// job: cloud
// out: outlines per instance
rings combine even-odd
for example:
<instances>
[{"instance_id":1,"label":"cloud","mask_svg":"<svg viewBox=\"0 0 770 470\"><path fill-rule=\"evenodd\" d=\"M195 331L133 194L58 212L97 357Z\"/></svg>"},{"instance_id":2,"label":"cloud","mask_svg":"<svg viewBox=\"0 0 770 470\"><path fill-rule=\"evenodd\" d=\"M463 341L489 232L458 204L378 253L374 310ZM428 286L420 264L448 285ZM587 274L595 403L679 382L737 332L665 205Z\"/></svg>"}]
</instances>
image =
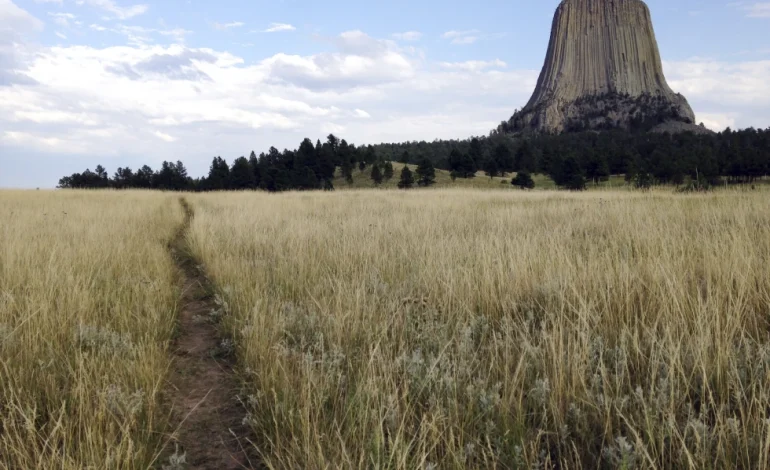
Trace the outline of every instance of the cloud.
<instances>
[{"instance_id":1,"label":"cloud","mask_svg":"<svg viewBox=\"0 0 770 470\"><path fill-rule=\"evenodd\" d=\"M334 41L340 52L319 54L310 56L289 55L280 53L261 62L260 67L264 69L270 81L276 83L288 83L318 91L336 89L346 89L369 85L381 84L406 79L414 75L414 65L409 58L387 41L377 40L359 31L351 31L340 34Z\"/></svg>"},{"instance_id":2,"label":"cloud","mask_svg":"<svg viewBox=\"0 0 770 470\"><path fill-rule=\"evenodd\" d=\"M49 12L48 15L52 17L55 24L64 27L71 27L71 22L76 19L76 15L69 13L61 13L59 12L55 13Z\"/></svg>"},{"instance_id":3,"label":"cloud","mask_svg":"<svg viewBox=\"0 0 770 470\"><path fill-rule=\"evenodd\" d=\"M475 43L479 38L479 31L474 29L474 30L457 31L455 30L445 32L442 36L442 38L451 40L451 44L460 45L466 45Z\"/></svg>"},{"instance_id":4,"label":"cloud","mask_svg":"<svg viewBox=\"0 0 770 470\"><path fill-rule=\"evenodd\" d=\"M192 32L183 28L163 29L146 28L141 26L120 24L110 28L97 24L92 24L88 27L94 31L103 32L109 32L127 37L128 44L133 45L143 45L155 43L156 36L161 36L165 38L170 38L177 43L184 43L186 36Z\"/></svg>"},{"instance_id":5,"label":"cloud","mask_svg":"<svg viewBox=\"0 0 770 470\"><path fill-rule=\"evenodd\" d=\"M395 39L403 41L419 41L422 37L422 33L415 31L408 31L410 32L396 33L392 35Z\"/></svg>"},{"instance_id":6,"label":"cloud","mask_svg":"<svg viewBox=\"0 0 770 470\"><path fill-rule=\"evenodd\" d=\"M770 76L770 60L732 63L706 59L693 59L685 61L664 61L664 69L669 83L674 90L683 94L689 101L696 113L696 121L702 121L712 129L721 130L726 125L742 127L753 126L765 127L770 125L770 116L766 109L770 108L770 90L767 86L766 76Z\"/></svg>"},{"instance_id":7,"label":"cloud","mask_svg":"<svg viewBox=\"0 0 770 470\"><path fill-rule=\"evenodd\" d=\"M24 73L27 69L27 60L34 52L24 44L26 36L37 33L43 29L43 22L31 15L27 11L20 8L9 0L0 0L0 87L8 86L16 84L23 85L35 84L34 80Z\"/></svg>"},{"instance_id":8,"label":"cloud","mask_svg":"<svg viewBox=\"0 0 770 470\"><path fill-rule=\"evenodd\" d=\"M294 31L297 29L293 25L289 24L281 23L271 23L267 28L261 32L267 33L284 32Z\"/></svg>"},{"instance_id":9,"label":"cloud","mask_svg":"<svg viewBox=\"0 0 770 470\"><path fill-rule=\"evenodd\" d=\"M57 31L56 33L55 31L55 35L61 39L67 40L67 36L66 35L62 33Z\"/></svg>"},{"instance_id":10,"label":"cloud","mask_svg":"<svg viewBox=\"0 0 770 470\"><path fill-rule=\"evenodd\" d=\"M508 67L506 63L498 59L490 61L469 61L452 63L444 62L440 64L443 68L453 70L461 70L471 72L477 72L492 68L503 68Z\"/></svg>"},{"instance_id":11,"label":"cloud","mask_svg":"<svg viewBox=\"0 0 770 470\"><path fill-rule=\"evenodd\" d=\"M455 138L486 134L525 103L534 89L539 70L517 70L499 59L434 62L412 47L401 47L395 40L374 38L361 31L349 31L322 41L325 51L313 54L276 54L248 60L222 50L154 43L160 32L117 25L150 41L128 41L127 45L103 47L66 45L25 50L24 32L15 30L10 46L15 53L13 63L0 61L0 75L13 73L13 86L0 86L0 148L16 158L39 162L47 177L29 182L33 186L55 185L55 178L101 163L112 171L118 166L159 165L162 160L183 160L193 176L205 174L213 154L229 158L275 147L292 149L305 137L318 138L333 132L357 144ZM664 64L671 86L688 97L700 120L712 128L770 125L770 94L765 77L770 74L770 61L727 63L702 59ZM34 34L35 21L22 14Z\"/></svg>"},{"instance_id":12,"label":"cloud","mask_svg":"<svg viewBox=\"0 0 770 470\"><path fill-rule=\"evenodd\" d=\"M218 22L213 24L213 27L218 30L227 30L241 27L245 25L243 22L232 22L223 24Z\"/></svg>"},{"instance_id":13,"label":"cloud","mask_svg":"<svg viewBox=\"0 0 770 470\"><path fill-rule=\"evenodd\" d=\"M159 131L154 131L153 134L160 139L170 143L175 141L177 140L173 137L163 132Z\"/></svg>"},{"instance_id":14,"label":"cloud","mask_svg":"<svg viewBox=\"0 0 770 470\"><path fill-rule=\"evenodd\" d=\"M744 3L746 2L736 2L732 5L738 6L746 12L748 17L759 18L770 18L770 2L760 2L749 4Z\"/></svg>"},{"instance_id":15,"label":"cloud","mask_svg":"<svg viewBox=\"0 0 770 470\"><path fill-rule=\"evenodd\" d=\"M112 0L75 0L78 5L87 4L101 9L113 15L114 18L124 20L132 18L143 14L147 12L149 8L147 4L139 4L126 7L122 7Z\"/></svg>"}]
</instances>

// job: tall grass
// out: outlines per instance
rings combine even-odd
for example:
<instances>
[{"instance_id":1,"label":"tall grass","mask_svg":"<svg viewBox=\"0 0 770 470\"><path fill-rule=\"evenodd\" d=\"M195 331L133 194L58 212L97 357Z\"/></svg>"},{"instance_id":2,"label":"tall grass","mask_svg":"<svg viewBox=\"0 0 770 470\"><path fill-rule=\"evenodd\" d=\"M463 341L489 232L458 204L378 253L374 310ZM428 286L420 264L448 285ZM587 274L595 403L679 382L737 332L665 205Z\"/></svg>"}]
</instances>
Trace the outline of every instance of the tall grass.
<instances>
[{"instance_id":1,"label":"tall grass","mask_svg":"<svg viewBox=\"0 0 770 470\"><path fill-rule=\"evenodd\" d=\"M165 247L183 220L176 195L138 192L1 192L0 197L0 469L130 469L147 468L161 449L168 413L159 406L159 390L168 367L167 348L173 329L178 276Z\"/></svg>"},{"instance_id":2,"label":"tall grass","mask_svg":"<svg viewBox=\"0 0 770 470\"><path fill-rule=\"evenodd\" d=\"M223 194L192 197L196 214L188 240L217 286L250 391L248 416L266 465L272 468L626 468L768 468L770 464L770 269L770 200L765 192L688 195L661 193L596 192L587 194L486 192L440 190L413 192L348 192L332 194Z\"/></svg>"}]
</instances>

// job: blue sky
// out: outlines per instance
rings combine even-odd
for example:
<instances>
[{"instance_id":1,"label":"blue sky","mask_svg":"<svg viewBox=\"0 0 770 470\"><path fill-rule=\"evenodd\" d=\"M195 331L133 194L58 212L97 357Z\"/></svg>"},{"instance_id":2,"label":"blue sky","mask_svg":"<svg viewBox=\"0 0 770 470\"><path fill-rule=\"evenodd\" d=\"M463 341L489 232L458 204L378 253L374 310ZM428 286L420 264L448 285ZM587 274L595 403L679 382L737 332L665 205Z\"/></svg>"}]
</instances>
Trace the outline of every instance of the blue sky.
<instances>
[{"instance_id":1,"label":"blue sky","mask_svg":"<svg viewBox=\"0 0 770 470\"><path fill-rule=\"evenodd\" d=\"M441 138L463 138L486 133L528 101L545 55L553 13L559 1L520 1L396 0L387 2L283 0L232 1L74 0L0 0L0 187L53 187L60 176L102 164L112 173L118 166L158 165L164 160L183 160L195 177L204 174L212 157L219 154L229 161L252 150L264 151L271 145L294 148L303 137L322 138L331 132L358 144ZM770 125L770 2L676 1L650 0L650 6L669 84L688 98L699 119L712 129Z\"/></svg>"}]
</instances>

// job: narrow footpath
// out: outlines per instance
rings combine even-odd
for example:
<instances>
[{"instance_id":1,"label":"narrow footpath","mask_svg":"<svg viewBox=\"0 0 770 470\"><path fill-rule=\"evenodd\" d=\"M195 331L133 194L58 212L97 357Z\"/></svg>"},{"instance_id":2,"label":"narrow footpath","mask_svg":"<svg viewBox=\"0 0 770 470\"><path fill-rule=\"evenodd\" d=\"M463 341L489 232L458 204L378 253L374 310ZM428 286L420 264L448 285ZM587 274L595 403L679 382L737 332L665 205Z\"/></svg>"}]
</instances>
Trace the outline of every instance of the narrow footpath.
<instances>
[{"instance_id":1,"label":"narrow footpath","mask_svg":"<svg viewBox=\"0 0 770 470\"><path fill-rule=\"evenodd\" d=\"M257 468L249 457L251 445L248 439L249 430L241 424L245 413L237 397L239 389L235 375L233 351L220 333L217 322L219 317L209 281L199 270L198 263L187 250L186 237L194 215L193 211L185 199L181 197L180 201L185 212L185 221L170 246L172 256L183 274L183 286L177 333L172 348L173 359L166 394L172 408L172 418L175 431L170 446L172 453L176 447L177 455L185 454L185 463L179 468L207 470L229 470ZM169 468L167 460L161 463Z\"/></svg>"}]
</instances>

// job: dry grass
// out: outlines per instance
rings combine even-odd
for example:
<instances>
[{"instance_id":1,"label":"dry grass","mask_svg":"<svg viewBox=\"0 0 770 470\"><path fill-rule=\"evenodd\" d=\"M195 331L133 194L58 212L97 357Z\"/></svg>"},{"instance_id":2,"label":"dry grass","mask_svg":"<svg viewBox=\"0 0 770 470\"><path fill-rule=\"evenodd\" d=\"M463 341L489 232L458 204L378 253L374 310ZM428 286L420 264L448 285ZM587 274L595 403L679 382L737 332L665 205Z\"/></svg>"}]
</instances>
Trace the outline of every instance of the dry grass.
<instances>
[{"instance_id":1,"label":"dry grass","mask_svg":"<svg viewBox=\"0 0 770 470\"><path fill-rule=\"evenodd\" d=\"M594 192L582 194L437 190L418 192L346 192L327 194L224 194L191 197L196 214L189 237L193 249L219 287L220 302L231 315L229 323L250 390L249 416L266 464L272 468L626 468L770 468L770 328L770 199L766 192L723 192L705 195L674 195L667 193ZM70 326L63 328L61 341L71 341Z\"/></svg>"},{"instance_id":2,"label":"dry grass","mask_svg":"<svg viewBox=\"0 0 770 470\"><path fill-rule=\"evenodd\" d=\"M158 393L168 367L167 346L173 330L178 277L165 245L183 221L177 195L139 192L23 192L1 191L0 196L0 469L131 469L148 468L162 445L168 412L159 406Z\"/></svg>"}]
</instances>

